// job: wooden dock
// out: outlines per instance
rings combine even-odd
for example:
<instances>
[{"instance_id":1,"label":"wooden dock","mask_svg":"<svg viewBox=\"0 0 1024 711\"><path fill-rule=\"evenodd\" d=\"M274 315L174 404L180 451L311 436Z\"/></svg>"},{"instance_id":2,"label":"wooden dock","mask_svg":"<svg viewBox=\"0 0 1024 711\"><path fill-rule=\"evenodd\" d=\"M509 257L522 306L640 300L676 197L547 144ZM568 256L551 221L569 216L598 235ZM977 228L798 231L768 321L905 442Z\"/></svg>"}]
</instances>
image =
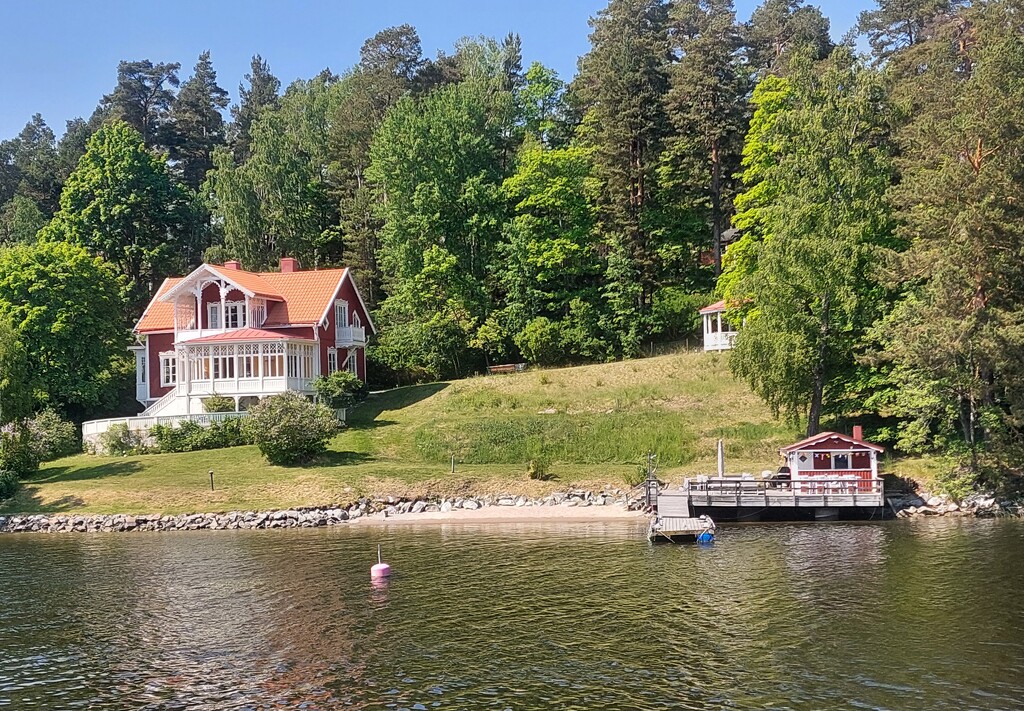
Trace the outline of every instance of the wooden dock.
<instances>
[{"instance_id":1,"label":"wooden dock","mask_svg":"<svg viewBox=\"0 0 1024 711\"><path fill-rule=\"evenodd\" d=\"M760 517L779 520L855 518L873 518L882 516L885 506L884 491L881 478L856 480L819 478L815 480L774 481L740 477L700 477L685 480L682 488L661 491L658 496L659 508L666 505L674 511L684 507L689 515L705 513L724 520L756 520Z\"/></svg>"}]
</instances>

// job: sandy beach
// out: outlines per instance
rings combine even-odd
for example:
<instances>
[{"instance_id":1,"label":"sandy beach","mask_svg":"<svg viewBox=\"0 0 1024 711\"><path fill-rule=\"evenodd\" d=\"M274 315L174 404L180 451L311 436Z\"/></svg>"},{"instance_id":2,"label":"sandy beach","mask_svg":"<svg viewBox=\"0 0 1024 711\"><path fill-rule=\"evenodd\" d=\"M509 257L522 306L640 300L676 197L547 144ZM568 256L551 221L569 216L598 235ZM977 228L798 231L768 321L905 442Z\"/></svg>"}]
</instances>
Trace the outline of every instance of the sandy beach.
<instances>
[{"instance_id":1,"label":"sandy beach","mask_svg":"<svg viewBox=\"0 0 1024 711\"><path fill-rule=\"evenodd\" d=\"M444 523L508 523L531 522L554 522L563 521L576 523L592 521L637 520L646 518L645 514L637 511L630 511L620 505L575 507L569 506L503 506L491 505L474 510L456 509L445 512L423 512L416 514L410 513L386 516L383 512L350 520L350 525L394 525Z\"/></svg>"}]
</instances>

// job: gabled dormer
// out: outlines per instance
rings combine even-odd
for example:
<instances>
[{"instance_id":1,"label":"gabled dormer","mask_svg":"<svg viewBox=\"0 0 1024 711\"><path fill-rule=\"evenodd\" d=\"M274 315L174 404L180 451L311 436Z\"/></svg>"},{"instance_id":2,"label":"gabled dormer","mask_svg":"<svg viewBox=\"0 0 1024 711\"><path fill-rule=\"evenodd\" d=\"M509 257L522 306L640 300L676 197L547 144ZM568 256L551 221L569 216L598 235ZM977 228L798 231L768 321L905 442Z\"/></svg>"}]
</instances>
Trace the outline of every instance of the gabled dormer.
<instances>
[{"instance_id":1,"label":"gabled dormer","mask_svg":"<svg viewBox=\"0 0 1024 711\"><path fill-rule=\"evenodd\" d=\"M203 264L158 297L158 301L173 306L173 319L176 343L218 333L247 328L260 328L265 324L270 304L283 301L283 297L258 274L242 270L238 262L230 261L222 265Z\"/></svg>"}]
</instances>

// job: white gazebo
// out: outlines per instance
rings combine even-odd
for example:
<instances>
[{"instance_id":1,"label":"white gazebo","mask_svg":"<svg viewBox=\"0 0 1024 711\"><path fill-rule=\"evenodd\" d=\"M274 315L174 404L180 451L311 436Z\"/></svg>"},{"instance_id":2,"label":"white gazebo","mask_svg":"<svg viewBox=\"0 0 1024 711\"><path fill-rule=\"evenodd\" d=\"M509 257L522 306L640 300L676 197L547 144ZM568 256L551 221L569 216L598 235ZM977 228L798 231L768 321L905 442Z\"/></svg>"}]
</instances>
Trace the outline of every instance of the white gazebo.
<instances>
[{"instance_id":1,"label":"white gazebo","mask_svg":"<svg viewBox=\"0 0 1024 711\"><path fill-rule=\"evenodd\" d=\"M724 316L726 310L725 301L721 300L700 310L703 321L704 351L720 351L732 349L738 331Z\"/></svg>"}]
</instances>

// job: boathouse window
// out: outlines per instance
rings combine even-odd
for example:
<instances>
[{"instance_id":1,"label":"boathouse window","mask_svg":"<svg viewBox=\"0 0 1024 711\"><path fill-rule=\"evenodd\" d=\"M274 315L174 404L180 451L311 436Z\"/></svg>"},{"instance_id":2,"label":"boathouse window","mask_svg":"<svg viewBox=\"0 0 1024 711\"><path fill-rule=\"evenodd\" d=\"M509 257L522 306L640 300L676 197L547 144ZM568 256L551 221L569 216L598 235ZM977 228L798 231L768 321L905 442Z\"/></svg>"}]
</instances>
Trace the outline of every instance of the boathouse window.
<instances>
[{"instance_id":1,"label":"boathouse window","mask_svg":"<svg viewBox=\"0 0 1024 711\"><path fill-rule=\"evenodd\" d=\"M167 356L161 356L160 360L161 366L161 386L170 386L176 384L176 357L172 355Z\"/></svg>"},{"instance_id":2,"label":"boathouse window","mask_svg":"<svg viewBox=\"0 0 1024 711\"><path fill-rule=\"evenodd\" d=\"M838 453L833 456L833 469L842 470L850 469L850 456L846 453Z\"/></svg>"}]
</instances>

